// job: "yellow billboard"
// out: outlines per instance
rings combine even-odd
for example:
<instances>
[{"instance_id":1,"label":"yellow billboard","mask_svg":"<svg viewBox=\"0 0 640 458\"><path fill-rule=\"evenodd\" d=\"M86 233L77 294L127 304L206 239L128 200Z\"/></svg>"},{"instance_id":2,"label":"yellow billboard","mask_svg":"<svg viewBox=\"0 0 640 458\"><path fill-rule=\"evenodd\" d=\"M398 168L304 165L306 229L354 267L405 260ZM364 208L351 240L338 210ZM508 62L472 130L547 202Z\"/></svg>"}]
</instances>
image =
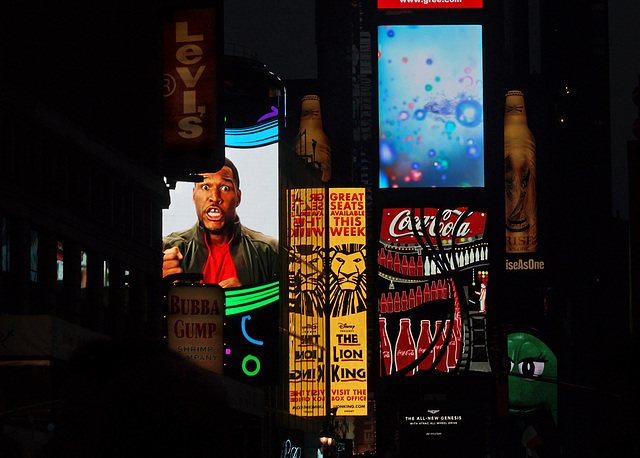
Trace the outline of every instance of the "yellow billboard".
<instances>
[{"instance_id":1,"label":"yellow billboard","mask_svg":"<svg viewBox=\"0 0 640 458\"><path fill-rule=\"evenodd\" d=\"M330 188L328 195L328 245L330 328L329 345L330 372L329 380L331 408L337 408L337 416L350 416L367 415L367 318L366 295L366 207L364 188Z\"/></svg>"},{"instance_id":2,"label":"yellow billboard","mask_svg":"<svg viewBox=\"0 0 640 458\"><path fill-rule=\"evenodd\" d=\"M324 188L292 189L288 194L288 244L289 338L289 398L290 414L301 416L324 416L326 411L326 357L326 321L324 309L327 295L325 268L325 225L326 217Z\"/></svg>"}]
</instances>

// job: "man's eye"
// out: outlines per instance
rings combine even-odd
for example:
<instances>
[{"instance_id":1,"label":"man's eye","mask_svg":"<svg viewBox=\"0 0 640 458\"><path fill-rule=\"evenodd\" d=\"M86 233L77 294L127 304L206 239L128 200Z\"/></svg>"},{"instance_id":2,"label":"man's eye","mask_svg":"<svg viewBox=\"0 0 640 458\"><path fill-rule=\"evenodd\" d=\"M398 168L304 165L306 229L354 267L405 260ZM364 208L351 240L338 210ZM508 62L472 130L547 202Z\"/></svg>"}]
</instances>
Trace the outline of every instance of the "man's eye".
<instances>
[{"instance_id":1,"label":"man's eye","mask_svg":"<svg viewBox=\"0 0 640 458\"><path fill-rule=\"evenodd\" d=\"M210 188L210 186L206 184L205 184L201 186L201 189L206 191L207 190L211 189Z\"/></svg>"},{"instance_id":2,"label":"man's eye","mask_svg":"<svg viewBox=\"0 0 640 458\"><path fill-rule=\"evenodd\" d=\"M232 189L228 186L227 185L223 185L222 187L221 185L221 190L225 192L231 191L229 190Z\"/></svg>"}]
</instances>

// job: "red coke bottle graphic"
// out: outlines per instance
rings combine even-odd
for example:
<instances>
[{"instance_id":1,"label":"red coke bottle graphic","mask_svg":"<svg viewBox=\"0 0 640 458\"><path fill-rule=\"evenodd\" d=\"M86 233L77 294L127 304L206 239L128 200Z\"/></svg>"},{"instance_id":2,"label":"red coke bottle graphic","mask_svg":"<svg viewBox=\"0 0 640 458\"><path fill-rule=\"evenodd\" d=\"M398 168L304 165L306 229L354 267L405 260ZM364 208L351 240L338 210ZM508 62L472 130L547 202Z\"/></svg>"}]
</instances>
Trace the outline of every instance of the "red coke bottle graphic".
<instances>
[{"instance_id":1,"label":"red coke bottle graphic","mask_svg":"<svg viewBox=\"0 0 640 458\"><path fill-rule=\"evenodd\" d=\"M434 348L434 358L441 358L437 364L436 369L443 372L448 372L447 363L447 356L448 347L444 346L445 337L447 332L447 321L443 322L439 320L436 323L436 331L435 335L438 336L437 341Z\"/></svg>"},{"instance_id":2,"label":"red coke bottle graphic","mask_svg":"<svg viewBox=\"0 0 640 458\"><path fill-rule=\"evenodd\" d=\"M458 354L459 342L457 338L457 334L455 330L455 324L454 322L453 331L448 345L447 356L447 366L449 370L451 370L456 367L458 358Z\"/></svg>"},{"instance_id":3,"label":"red coke bottle graphic","mask_svg":"<svg viewBox=\"0 0 640 458\"><path fill-rule=\"evenodd\" d=\"M427 351L432 342L432 337L430 329L430 320L421 320L421 331L420 335L418 339L417 348L417 356L418 358ZM433 364L434 358L433 348L429 353L422 362L418 365L418 370L426 370L430 369Z\"/></svg>"},{"instance_id":4,"label":"red coke bottle graphic","mask_svg":"<svg viewBox=\"0 0 640 458\"><path fill-rule=\"evenodd\" d=\"M379 318L379 323L381 347L380 375L390 375L392 366L392 353L389 339L387 334L386 327L386 318Z\"/></svg>"},{"instance_id":5,"label":"red coke bottle graphic","mask_svg":"<svg viewBox=\"0 0 640 458\"><path fill-rule=\"evenodd\" d=\"M455 367L457 364L463 349L462 331L461 327L462 327L460 314L458 310L457 310L454 318L453 327L452 341L455 341L455 346L453 355L453 359L451 361L450 367ZM451 348L448 350L451 351Z\"/></svg>"},{"instance_id":6,"label":"red coke bottle graphic","mask_svg":"<svg viewBox=\"0 0 640 458\"><path fill-rule=\"evenodd\" d=\"M415 361L416 357L416 349L415 342L411 333L410 324L410 319L406 318L402 318L400 321L400 330L396 344L395 355L395 361L396 371L397 371L407 366ZM415 369L410 371L405 375L409 376L414 374Z\"/></svg>"}]
</instances>

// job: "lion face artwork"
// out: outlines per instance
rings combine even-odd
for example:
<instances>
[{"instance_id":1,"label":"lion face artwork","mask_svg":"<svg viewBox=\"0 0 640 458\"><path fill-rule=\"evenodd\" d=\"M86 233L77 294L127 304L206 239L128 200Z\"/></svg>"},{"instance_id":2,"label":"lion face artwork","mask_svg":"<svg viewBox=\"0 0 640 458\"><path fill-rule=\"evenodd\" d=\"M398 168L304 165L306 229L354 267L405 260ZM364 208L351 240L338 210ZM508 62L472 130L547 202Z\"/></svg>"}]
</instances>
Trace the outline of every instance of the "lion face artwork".
<instances>
[{"instance_id":1,"label":"lion face artwork","mask_svg":"<svg viewBox=\"0 0 640 458\"><path fill-rule=\"evenodd\" d=\"M325 294L324 289L325 282L324 267L323 268L324 260L322 248L312 245L298 245L293 247L290 255L289 268L289 307L292 312L301 314L312 317L316 316L321 317L324 315L323 306Z\"/></svg>"},{"instance_id":2,"label":"lion face artwork","mask_svg":"<svg viewBox=\"0 0 640 458\"><path fill-rule=\"evenodd\" d=\"M330 260L330 278L329 282L330 292L330 303L332 307L331 316L336 317L366 311L365 294L366 279L365 260L365 244L344 244L332 247L329 254Z\"/></svg>"}]
</instances>

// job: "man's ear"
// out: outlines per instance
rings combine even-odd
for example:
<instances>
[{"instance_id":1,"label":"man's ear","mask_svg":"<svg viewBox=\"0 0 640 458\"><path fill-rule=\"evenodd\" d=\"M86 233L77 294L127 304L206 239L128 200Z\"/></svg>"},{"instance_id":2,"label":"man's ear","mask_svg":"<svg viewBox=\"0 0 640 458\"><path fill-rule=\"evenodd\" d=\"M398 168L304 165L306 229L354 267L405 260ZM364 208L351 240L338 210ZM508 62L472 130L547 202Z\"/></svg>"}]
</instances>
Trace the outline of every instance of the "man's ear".
<instances>
[{"instance_id":1,"label":"man's ear","mask_svg":"<svg viewBox=\"0 0 640 458\"><path fill-rule=\"evenodd\" d=\"M237 192L237 200L236 207L238 207L240 205L241 201L241 190L238 189Z\"/></svg>"},{"instance_id":2,"label":"man's ear","mask_svg":"<svg viewBox=\"0 0 640 458\"><path fill-rule=\"evenodd\" d=\"M195 204L195 196L197 183L196 185L195 183L193 188L192 195L192 199Z\"/></svg>"}]
</instances>

